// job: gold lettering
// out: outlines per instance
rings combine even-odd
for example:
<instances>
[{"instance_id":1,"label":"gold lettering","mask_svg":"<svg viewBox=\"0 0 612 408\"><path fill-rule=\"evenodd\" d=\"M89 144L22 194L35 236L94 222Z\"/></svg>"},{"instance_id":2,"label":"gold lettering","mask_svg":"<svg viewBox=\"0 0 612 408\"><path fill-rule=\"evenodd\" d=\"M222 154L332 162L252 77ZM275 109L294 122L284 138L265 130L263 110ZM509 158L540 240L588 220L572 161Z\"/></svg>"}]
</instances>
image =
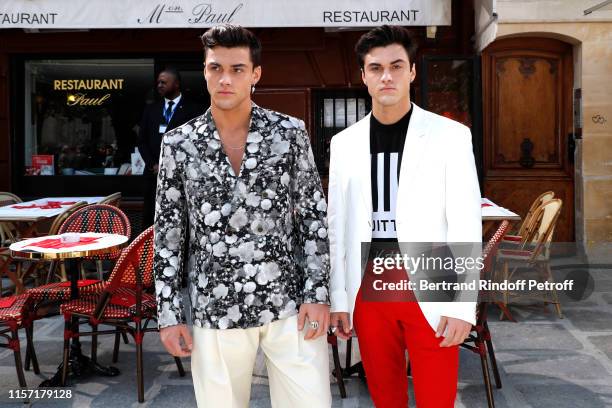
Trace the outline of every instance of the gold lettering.
<instances>
[{"instance_id":1,"label":"gold lettering","mask_svg":"<svg viewBox=\"0 0 612 408\"><path fill-rule=\"evenodd\" d=\"M87 97L87 94L82 93L78 93L70 96L73 96L67 99L67 106L101 106L110 98L111 94L106 94L103 96L96 98L91 98Z\"/></svg>"},{"instance_id":2,"label":"gold lettering","mask_svg":"<svg viewBox=\"0 0 612 408\"><path fill-rule=\"evenodd\" d=\"M53 90L73 90L77 91L88 90L119 90L123 89L124 79L119 78L107 79L101 79L92 78L88 79L73 79L53 80Z\"/></svg>"}]
</instances>

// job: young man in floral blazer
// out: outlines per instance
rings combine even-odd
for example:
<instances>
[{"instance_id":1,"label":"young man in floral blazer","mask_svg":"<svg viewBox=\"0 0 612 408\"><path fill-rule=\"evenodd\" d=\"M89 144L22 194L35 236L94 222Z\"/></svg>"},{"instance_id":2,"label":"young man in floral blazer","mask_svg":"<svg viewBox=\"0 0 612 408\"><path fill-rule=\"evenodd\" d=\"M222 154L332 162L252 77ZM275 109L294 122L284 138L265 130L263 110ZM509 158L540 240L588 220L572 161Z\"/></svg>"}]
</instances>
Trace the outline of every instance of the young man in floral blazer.
<instances>
[{"instance_id":1,"label":"young man in floral blazer","mask_svg":"<svg viewBox=\"0 0 612 408\"><path fill-rule=\"evenodd\" d=\"M212 107L203 115L166 134L162 142L157 192L154 265L160 334L164 347L174 356L191 356L195 393L199 407L248 407L252 372L259 345L265 354L273 406L309 407L329 407L331 402L326 334L329 323L329 262L325 200L304 123L293 117L261 108L251 101L251 95L261 75L261 45L252 33L238 26L222 25L208 30L202 37L205 56L204 71ZM182 266L187 258L193 326L193 340L185 319L181 287ZM188 238L189 254L182 253Z\"/></svg>"}]
</instances>

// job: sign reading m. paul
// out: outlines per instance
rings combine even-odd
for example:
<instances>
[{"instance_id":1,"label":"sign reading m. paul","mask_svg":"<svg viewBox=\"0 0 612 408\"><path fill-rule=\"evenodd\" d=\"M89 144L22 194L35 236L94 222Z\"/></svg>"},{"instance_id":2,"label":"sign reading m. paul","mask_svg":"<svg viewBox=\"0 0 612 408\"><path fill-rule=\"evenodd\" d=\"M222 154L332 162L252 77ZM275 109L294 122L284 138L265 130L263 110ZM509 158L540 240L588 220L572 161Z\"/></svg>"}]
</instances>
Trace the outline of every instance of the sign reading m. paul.
<instances>
[{"instance_id":1,"label":"sign reading m. paul","mask_svg":"<svg viewBox=\"0 0 612 408\"><path fill-rule=\"evenodd\" d=\"M137 0L93 0L77 2L70 0L4 0L0 6L0 28L67 29L128 28L157 28L208 27L222 23L231 23L252 27L368 27L384 24L426 26L451 24L451 0L333 0L299 0L294 1L280 0L185 0L163 1Z\"/></svg>"}]
</instances>

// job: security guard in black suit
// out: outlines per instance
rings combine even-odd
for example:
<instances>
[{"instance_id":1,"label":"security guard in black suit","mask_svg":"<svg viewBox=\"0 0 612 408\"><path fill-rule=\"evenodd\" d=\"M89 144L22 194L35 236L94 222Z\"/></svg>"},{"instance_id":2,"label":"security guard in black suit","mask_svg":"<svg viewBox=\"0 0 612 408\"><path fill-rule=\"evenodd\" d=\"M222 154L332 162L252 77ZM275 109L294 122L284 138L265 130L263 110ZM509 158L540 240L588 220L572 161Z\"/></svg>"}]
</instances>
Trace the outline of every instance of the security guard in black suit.
<instances>
[{"instance_id":1,"label":"security guard in black suit","mask_svg":"<svg viewBox=\"0 0 612 408\"><path fill-rule=\"evenodd\" d=\"M157 90L163 100L146 106L141 120L138 145L139 151L146 165L144 174L146 182L144 202L143 229L152 225L154 216L156 184L159 165L160 147L163 134L204 113L194 105L185 100L181 92L179 72L172 68L167 68L160 72L157 78Z\"/></svg>"}]
</instances>

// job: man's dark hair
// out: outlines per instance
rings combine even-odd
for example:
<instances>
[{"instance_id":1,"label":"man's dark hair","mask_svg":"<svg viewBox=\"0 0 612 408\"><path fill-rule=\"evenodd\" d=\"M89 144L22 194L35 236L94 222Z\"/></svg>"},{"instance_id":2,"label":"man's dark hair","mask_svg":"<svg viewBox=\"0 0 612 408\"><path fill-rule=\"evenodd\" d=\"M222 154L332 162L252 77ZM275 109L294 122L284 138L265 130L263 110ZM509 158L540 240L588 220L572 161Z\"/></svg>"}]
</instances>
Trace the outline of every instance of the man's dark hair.
<instances>
[{"instance_id":1,"label":"man's dark hair","mask_svg":"<svg viewBox=\"0 0 612 408\"><path fill-rule=\"evenodd\" d=\"M394 44L398 44L404 47L409 58L409 62L411 66L415 63L417 45L411 34L406 28L399 26L392 26L385 25L377 27L362 35L356 44L355 49L360 67L364 68L365 55L372 49L378 47L383 47Z\"/></svg>"},{"instance_id":2,"label":"man's dark hair","mask_svg":"<svg viewBox=\"0 0 612 408\"><path fill-rule=\"evenodd\" d=\"M204 55L205 59L207 50L218 46L230 48L237 47L248 47L250 50L250 56L254 67L261 66L261 43L252 32L238 25L226 24L222 24L211 28L204 33L201 38L204 48Z\"/></svg>"},{"instance_id":3,"label":"man's dark hair","mask_svg":"<svg viewBox=\"0 0 612 408\"><path fill-rule=\"evenodd\" d=\"M172 75L180 85L181 83L181 77L179 72L176 68L172 67L168 66L170 67L165 67L164 69L159 72L158 76L162 73L166 73Z\"/></svg>"}]
</instances>

